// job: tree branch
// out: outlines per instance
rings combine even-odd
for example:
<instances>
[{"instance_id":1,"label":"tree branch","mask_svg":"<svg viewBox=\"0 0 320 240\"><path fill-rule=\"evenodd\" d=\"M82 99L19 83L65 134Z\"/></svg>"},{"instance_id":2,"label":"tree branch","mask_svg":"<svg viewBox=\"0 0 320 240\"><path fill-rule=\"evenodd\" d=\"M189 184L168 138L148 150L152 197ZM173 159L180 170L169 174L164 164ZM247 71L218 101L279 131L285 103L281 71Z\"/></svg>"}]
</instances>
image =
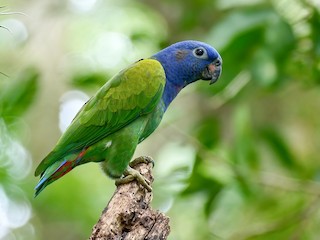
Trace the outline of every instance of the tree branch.
<instances>
[{"instance_id":1,"label":"tree branch","mask_svg":"<svg viewBox=\"0 0 320 240\"><path fill-rule=\"evenodd\" d=\"M169 218L162 213L151 209L150 204L152 200L152 192L149 192L136 181L133 181L126 184L119 185L97 223L93 228L90 240L114 239L129 240L165 240L169 234L170 230L169 222ZM152 164L140 163L133 168L137 170L152 183L153 181L153 177L151 172Z\"/></svg>"}]
</instances>

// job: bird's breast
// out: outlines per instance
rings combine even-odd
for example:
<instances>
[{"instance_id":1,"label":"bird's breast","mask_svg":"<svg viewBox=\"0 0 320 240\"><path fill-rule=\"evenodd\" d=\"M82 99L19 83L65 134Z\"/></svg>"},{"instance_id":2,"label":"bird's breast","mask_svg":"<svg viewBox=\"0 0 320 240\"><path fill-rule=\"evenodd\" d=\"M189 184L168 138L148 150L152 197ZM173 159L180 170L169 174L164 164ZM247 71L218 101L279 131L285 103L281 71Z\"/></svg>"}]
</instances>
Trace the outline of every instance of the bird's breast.
<instances>
[{"instance_id":1,"label":"bird's breast","mask_svg":"<svg viewBox=\"0 0 320 240\"><path fill-rule=\"evenodd\" d=\"M141 142L149 136L159 125L161 121L165 111L165 106L162 100L161 99L155 110L148 114L143 117L145 122L145 126L144 129L141 134L139 139L139 143Z\"/></svg>"}]
</instances>

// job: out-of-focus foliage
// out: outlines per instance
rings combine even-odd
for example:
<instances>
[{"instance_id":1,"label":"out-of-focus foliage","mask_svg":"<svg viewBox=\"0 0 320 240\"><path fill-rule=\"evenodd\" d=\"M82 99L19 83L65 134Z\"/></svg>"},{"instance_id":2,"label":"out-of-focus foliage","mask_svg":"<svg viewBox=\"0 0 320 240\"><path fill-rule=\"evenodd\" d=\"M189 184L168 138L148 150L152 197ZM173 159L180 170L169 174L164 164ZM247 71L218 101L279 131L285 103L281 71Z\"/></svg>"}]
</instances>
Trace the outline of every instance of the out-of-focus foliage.
<instances>
[{"instance_id":1,"label":"out-of-focus foliage","mask_svg":"<svg viewBox=\"0 0 320 240\"><path fill-rule=\"evenodd\" d=\"M10 79L3 74L4 79L0 83L1 87L0 98L0 239L12 239L33 238L33 228L30 224L31 214L31 206L30 202L27 198L26 193L23 191L24 185L23 183L31 171L32 163L30 155L27 151L16 138L14 133L19 127L19 119L24 112L29 108L32 103L36 93L38 84L38 70L27 68L16 77Z\"/></svg>"},{"instance_id":2,"label":"out-of-focus foliage","mask_svg":"<svg viewBox=\"0 0 320 240\"><path fill-rule=\"evenodd\" d=\"M0 103L0 114L5 120L10 121L10 118L14 117L18 117L27 110L32 103L35 97L35 94L37 90L38 82L38 76L39 74L37 70L29 68L20 73L16 80L8 80L1 84Z\"/></svg>"},{"instance_id":3,"label":"out-of-focus foliage","mask_svg":"<svg viewBox=\"0 0 320 240\"><path fill-rule=\"evenodd\" d=\"M320 102L320 6L317 0L232 0L114 1L85 0L53 1L29 1L13 0L0 10L0 61L0 88L0 239L77 239L87 238L100 213L114 190L113 182L104 177L95 163L74 170L52 185L37 198L33 200L33 187L37 183L30 170L30 151L35 166L49 152L61 134L59 130L71 120L76 111L87 98L80 90L90 96L115 73L136 60L147 57L167 45L180 40L193 39L205 41L217 48L223 59L223 71L221 79L213 86L197 83L185 89L170 107L159 129L142 144L135 155L152 155L156 162L155 170L154 205L171 217L171 239L317 239L320 234L320 186L319 179L320 120L319 116Z\"/></svg>"}]
</instances>

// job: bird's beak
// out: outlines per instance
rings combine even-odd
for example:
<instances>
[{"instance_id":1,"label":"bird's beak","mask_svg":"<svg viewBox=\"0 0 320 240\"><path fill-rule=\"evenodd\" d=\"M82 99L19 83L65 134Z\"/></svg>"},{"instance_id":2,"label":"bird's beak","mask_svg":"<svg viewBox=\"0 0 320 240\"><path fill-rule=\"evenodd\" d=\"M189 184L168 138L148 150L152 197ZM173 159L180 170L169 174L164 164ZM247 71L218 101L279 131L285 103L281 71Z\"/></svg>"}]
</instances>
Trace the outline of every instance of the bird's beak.
<instances>
[{"instance_id":1,"label":"bird's beak","mask_svg":"<svg viewBox=\"0 0 320 240\"><path fill-rule=\"evenodd\" d=\"M202 73L202 79L205 80L210 80L210 85L216 82L219 78L221 74L222 70L222 60L219 58L217 58L217 59L208 65Z\"/></svg>"}]
</instances>

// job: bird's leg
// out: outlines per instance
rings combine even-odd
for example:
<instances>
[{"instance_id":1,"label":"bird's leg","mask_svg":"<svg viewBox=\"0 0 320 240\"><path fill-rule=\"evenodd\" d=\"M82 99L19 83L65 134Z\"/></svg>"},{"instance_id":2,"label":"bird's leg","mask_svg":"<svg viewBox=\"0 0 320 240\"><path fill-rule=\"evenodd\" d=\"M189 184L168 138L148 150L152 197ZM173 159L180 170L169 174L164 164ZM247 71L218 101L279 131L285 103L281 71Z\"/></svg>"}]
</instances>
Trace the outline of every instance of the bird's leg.
<instances>
[{"instance_id":1,"label":"bird's leg","mask_svg":"<svg viewBox=\"0 0 320 240\"><path fill-rule=\"evenodd\" d=\"M152 167L154 167L154 162L152 158L150 157L144 156L140 156L142 157L139 157L133 160L129 163L129 166L132 167L132 168L141 163L143 163L147 164L152 163Z\"/></svg>"},{"instance_id":2,"label":"bird's leg","mask_svg":"<svg viewBox=\"0 0 320 240\"><path fill-rule=\"evenodd\" d=\"M152 163L152 166L154 166L154 161L149 157L141 156L131 161L128 166L123 175L125 176L121 178L116 180L115 183L117 186L119 185L128 183L134 180L137 180L139 184L140 184L144 187L149 191L151 192L152 190L152 188L149 180L148 180L143 176L136 170L132 168L136 166L137 165L143 163L147 164Z\"/></svg>"},{"instance_id":3,"label":"bird's leg","mask_svg":"<svg viewBox=\"0 0 320 240\"><path fill-rule=\"evenodd\" d=\"M143 176L136 170L128 166L123 175L125 176L121 178L116 180L115 182L116 186L120 186L119 185L128 183L134 180L135 180L150 192L152 191L152 187L150 185L150 181L148 180Z\"/></svg>"}]
</instances>

